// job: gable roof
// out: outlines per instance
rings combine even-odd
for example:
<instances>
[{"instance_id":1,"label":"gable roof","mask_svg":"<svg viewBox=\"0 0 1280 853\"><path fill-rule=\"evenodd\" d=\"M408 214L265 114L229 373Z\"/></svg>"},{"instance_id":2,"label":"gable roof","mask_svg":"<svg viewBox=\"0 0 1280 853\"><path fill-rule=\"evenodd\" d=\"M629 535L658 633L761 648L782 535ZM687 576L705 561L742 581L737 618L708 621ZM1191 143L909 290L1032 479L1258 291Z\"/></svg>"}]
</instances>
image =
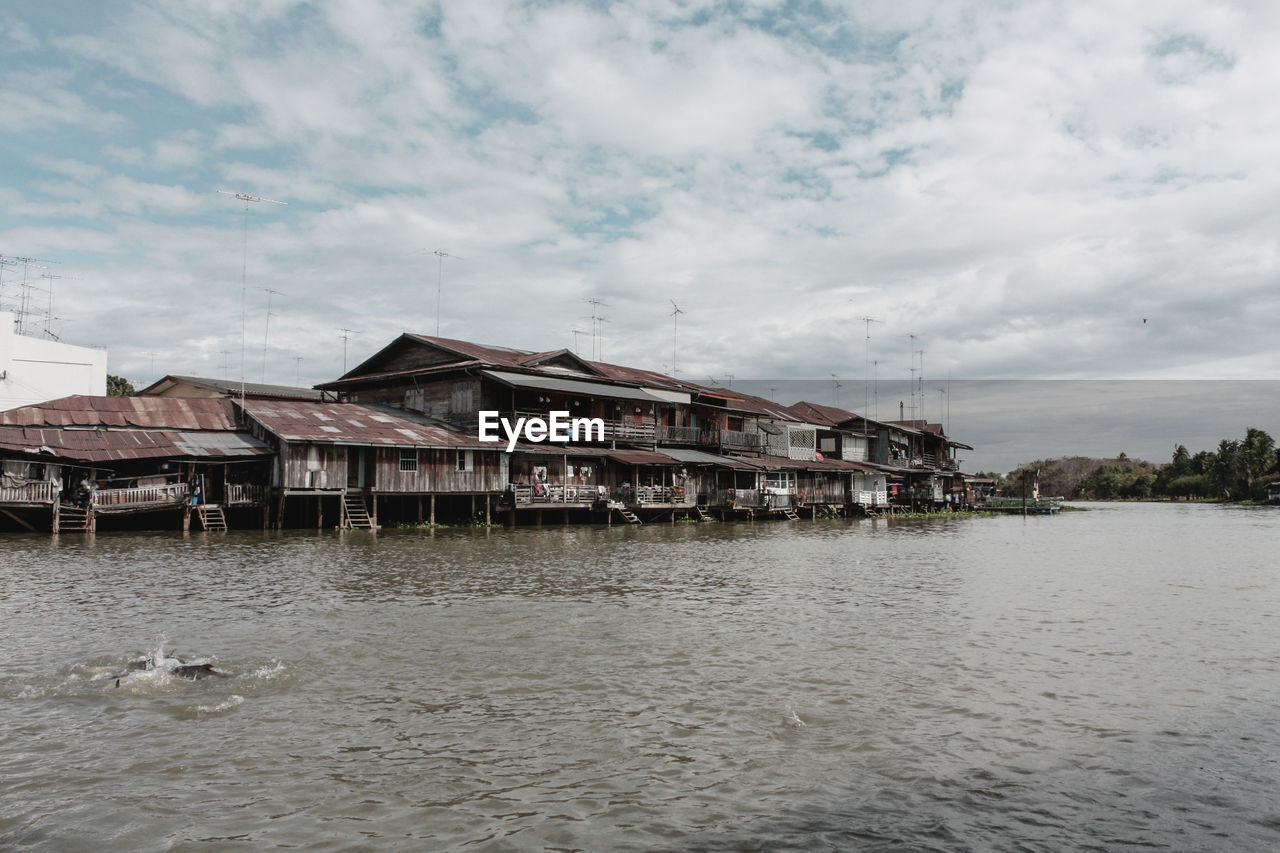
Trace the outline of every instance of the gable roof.
<instances>
[{"instance_id":1,"label":"gable roof","mask_svg":"<svg viewBox=\"0 0 1280 853\"><path fill-rule=\"evenodd\" d=\"M801 420L816 425L834 428L839 423L857 417L854 413L837 407L800 401L785 409Z\"/></svg>"}]
</instances>

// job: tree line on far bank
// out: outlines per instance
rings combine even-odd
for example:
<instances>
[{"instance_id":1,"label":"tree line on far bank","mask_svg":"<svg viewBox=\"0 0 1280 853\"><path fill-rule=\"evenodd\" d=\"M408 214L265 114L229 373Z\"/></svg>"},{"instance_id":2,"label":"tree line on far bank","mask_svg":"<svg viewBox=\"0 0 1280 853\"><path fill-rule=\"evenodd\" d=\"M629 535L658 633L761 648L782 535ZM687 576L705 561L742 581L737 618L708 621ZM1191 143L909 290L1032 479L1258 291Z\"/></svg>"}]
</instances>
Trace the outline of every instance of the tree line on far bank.
<instances>
[{"instance_id":1,"label":"tree line on far bank","mask_svg":"<svg viewBox=\"0 0 1280 853\"><path fill-rule=\"evenodd\" d=\"M1242 440L1222 440L1215 451L1200 451L1192 455L1184 445L1177 445L1170 462L1162 465L1129 458L1123 453L1108 459L1076 457L1037 461L1021 466L1000 479L1001 494L1021 495L1024 482L1029 490L1038 477L1040 495L1086 500L1157 499L1203 499L1237 501L1264 501L1268 485L1280 480L1280 452L1271 436L1262 429L1249 428Z\"/></svg>"}]
</instances>

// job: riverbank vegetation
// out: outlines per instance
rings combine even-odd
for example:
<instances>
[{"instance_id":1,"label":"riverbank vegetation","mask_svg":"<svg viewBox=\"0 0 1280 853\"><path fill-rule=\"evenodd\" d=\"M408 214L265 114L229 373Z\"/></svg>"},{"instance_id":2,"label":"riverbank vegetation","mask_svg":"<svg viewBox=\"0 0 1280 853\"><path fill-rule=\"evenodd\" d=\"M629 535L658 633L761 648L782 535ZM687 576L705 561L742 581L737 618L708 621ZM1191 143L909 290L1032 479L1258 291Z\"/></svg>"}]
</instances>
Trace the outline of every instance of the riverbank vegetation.
<instances>
[{"instance_id":1,"label":"riverbank vegetation","mask_svg":"<svg viewBox=\"0 0 1280 853\"><path fill-rule=\"evenodd\" d=\"M1004 479L1005 493L1018 494L1019 484L1038 482L1040 494L1085 500L1159 499L1249 501L1266 501L1268 487L1280 480L1280 453L1273 438L1264 430L1249 428L1242 440L1222 440L1215 451L1200 451L1192 455L1184 445L1176 445L1170 462L1162 465L1130 458L1123 453L1113 458L1067 457L1051 460L1039 460L1011 471Z\"/></svg>"}]
</instances>

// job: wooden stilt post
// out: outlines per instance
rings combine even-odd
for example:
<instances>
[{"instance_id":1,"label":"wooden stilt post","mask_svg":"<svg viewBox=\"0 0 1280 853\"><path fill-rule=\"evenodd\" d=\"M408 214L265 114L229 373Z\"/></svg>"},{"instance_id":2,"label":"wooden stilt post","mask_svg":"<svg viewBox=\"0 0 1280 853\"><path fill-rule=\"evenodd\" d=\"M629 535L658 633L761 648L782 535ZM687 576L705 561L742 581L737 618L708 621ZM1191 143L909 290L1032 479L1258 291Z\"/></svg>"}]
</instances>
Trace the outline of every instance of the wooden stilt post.
<instances>
[{"instance_id":1,"label":"wooden stilt post","mask_svg":"<svg viewBox=\"0 0 1280 853\"><path fill-rule=\"evenodd\" d=\"M485 498L485 522L487 528L491 523L491 502L490 495L486 493Z\"/></svg>"},{"instance_id":2,"label":"wooden stilt post","mask_svg":"<svg viewBox=\"0 0 1280 853\"><path fill-rule=\"evenodd\" d=\"M429 525L434 528L436 521L436 496L433 492L429 497Z\"/></svg>"}]
</instances>

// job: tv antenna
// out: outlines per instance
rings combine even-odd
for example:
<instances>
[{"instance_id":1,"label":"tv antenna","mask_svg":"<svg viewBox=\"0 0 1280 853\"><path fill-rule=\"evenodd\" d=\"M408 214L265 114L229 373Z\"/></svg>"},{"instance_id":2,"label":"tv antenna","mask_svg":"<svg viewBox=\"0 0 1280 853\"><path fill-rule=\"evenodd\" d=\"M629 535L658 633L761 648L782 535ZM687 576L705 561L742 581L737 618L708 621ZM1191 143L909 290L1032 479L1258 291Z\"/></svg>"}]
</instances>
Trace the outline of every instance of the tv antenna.
<instances>
[{"instance_id":1,"label":"tv antenna","mask_svg":"<svg viewBox=\"0 0 1280 853\"><path fill-rule=\"evenodd\" d=\"M355 330L347 328L342 328L338 330L344 334L340 335L343 341L343 375L345 376L347 369L347 343L352 334L356 334L359 333Z\"/></svg>"},{"instance_id":2,"label":"tv antenna","mask_svg":"<svg viewBox=\"0 0 1280 853\"><path fill-rule=\"evenodd\" d=\"M592 359L598 361L602 359L602 333L601 324L607 320L599 314L598 309L608 304L597 298L593 297L582 301L592 305L592 312L591 316L593 341Z\"/></svg>"},{"instance_id":3,"label":"tv antenna","mask_svg":"<svg viewBox=\"0 0 1280 853\"><path fill-rule=\"evenodd\" d=\"M675 303L673 299L669 299L673 308L671 315L673 319L673 353L672 370L671 375L674 377L678 372L676 359L677 357L677 332L678 316L685 312Z\"/></svg>"},{"instance_id":4,"label":"tv antenna","mask_svg":"<svg viewBox=\"0 0 1280 853\"><path fill-rule=\"evenodd\" d=\"M300 365L302 360L305 360L300 355L292 357L295 362L295 387L301 387L300 382Z\"/></svg>"},{"instance_id":5,"label":"tv antenna","mask_svg":"<svg viewBox=\"0 0 1280 853\"><path fill-rule=\"evenodd\" d=\"M43 332L46 337L53 340L59 340L58 336L53 333L52 324L55 318L53 311L53 300L54 282L59 279L79 280L76 277L44 273L40 276L47 281L46 294L47 298Z\"/></svg>"},{"instance_id":6,"label":"tv antenna","mask_svg":"<svg viewBox=\"0 0 1280 853\"><path fill-rule=\"evenodd\" d=\"M833 373L829 375L833 378L834 405L839 408L839 389L843 386L839 381L837 374Z\"/></svg>"},{"instance_id":7,"label":"tv antenna","mask_svg":"<svg viewBox=\"0 0 1280 853\"><path fill-rule=\"evenodd\" d=\"M247 247L248 215L250 204L265 203L287 206L287 202L267 198L238 192L218 190L218 193L231 196L244 203L243 220L241 319L240 396L243 407L245 396L245 375L247 296Z\"/></svg>"},{"instance_id":8,"label":"tv antenna","mask_svg":"<svg viewBox=\"0 0 1280 853\"><path fill-rule=\"evenodd\" d=\"M0 254L0 302L3 302L3 266L22 266L23 275L16 307L16 329L19 334L27 334L31 285L28 280L28 274L31 269L48 269L47 264L54 264L59 262L28 257L6 256Z\"/></svg>"},{"instance_id":9,"label":"tv antenna","mask_svg":"<svg viewBox=\"0 0 1280 853\"><path fill-rule=\"evenodd\" d=\"M437 290L436 313L436 326L435 333L438 338L440 334L440 322L443 269L443 262L446 257L456 260L465 260L458 256L441 249L431 250L430 253L436 255L438 259L438 273Z\"/></svg>"},{"instance_id":10,"label":"tv antenna","mask_svg":"<svg viewBox=\"0 0 1280 853\"><path fill-rule=\"evenodd\" d=\"M879 323L884 322L871 316L864 316L859 319L865 324L864 378L864 409L863 413L865 418L867 412L869 400L869 389L871 369L870 348L870 327L872 323Z\"/></svg>"},{"instance_id":11,"label":"tv antenna","mask_svg":"<svg viewBox=\"0 0 1280 853\"><path fill-rule=\"evenodd\" d=\"M267 294L266 320L264 327L264 337L262 371L262 383L266 384L267 351L268 347L269 324L271 316L271 303L273 295L288 295L271 288L263 288Z\"/></svg>"},{"instance_id":12,"label":"tv antenna","mask_svg":"<svg viewBox=\"0 0 1280 853\"><path fill-rule=\"evenodd\" d=\"M915 420L916 406L915 394L916 392L916 378L917 372L915 359L916 355L915 343L918 335L913 332L906 335L911 341L909 374L910 374L909 390L911 397L911 402L909 408L912 414L912 420Z\"/></svg>"},{"instance_id":13,"label":"tv antenna","mask_svg":"<svg viewBox=\"0 0 1280 853\"><path fill-rule=\"evenodd\" d=\"M579 353L579 336L592 333L581 330L573 329L570 331L574 336L574 352Z\"/></svg>"}]
</instances>

